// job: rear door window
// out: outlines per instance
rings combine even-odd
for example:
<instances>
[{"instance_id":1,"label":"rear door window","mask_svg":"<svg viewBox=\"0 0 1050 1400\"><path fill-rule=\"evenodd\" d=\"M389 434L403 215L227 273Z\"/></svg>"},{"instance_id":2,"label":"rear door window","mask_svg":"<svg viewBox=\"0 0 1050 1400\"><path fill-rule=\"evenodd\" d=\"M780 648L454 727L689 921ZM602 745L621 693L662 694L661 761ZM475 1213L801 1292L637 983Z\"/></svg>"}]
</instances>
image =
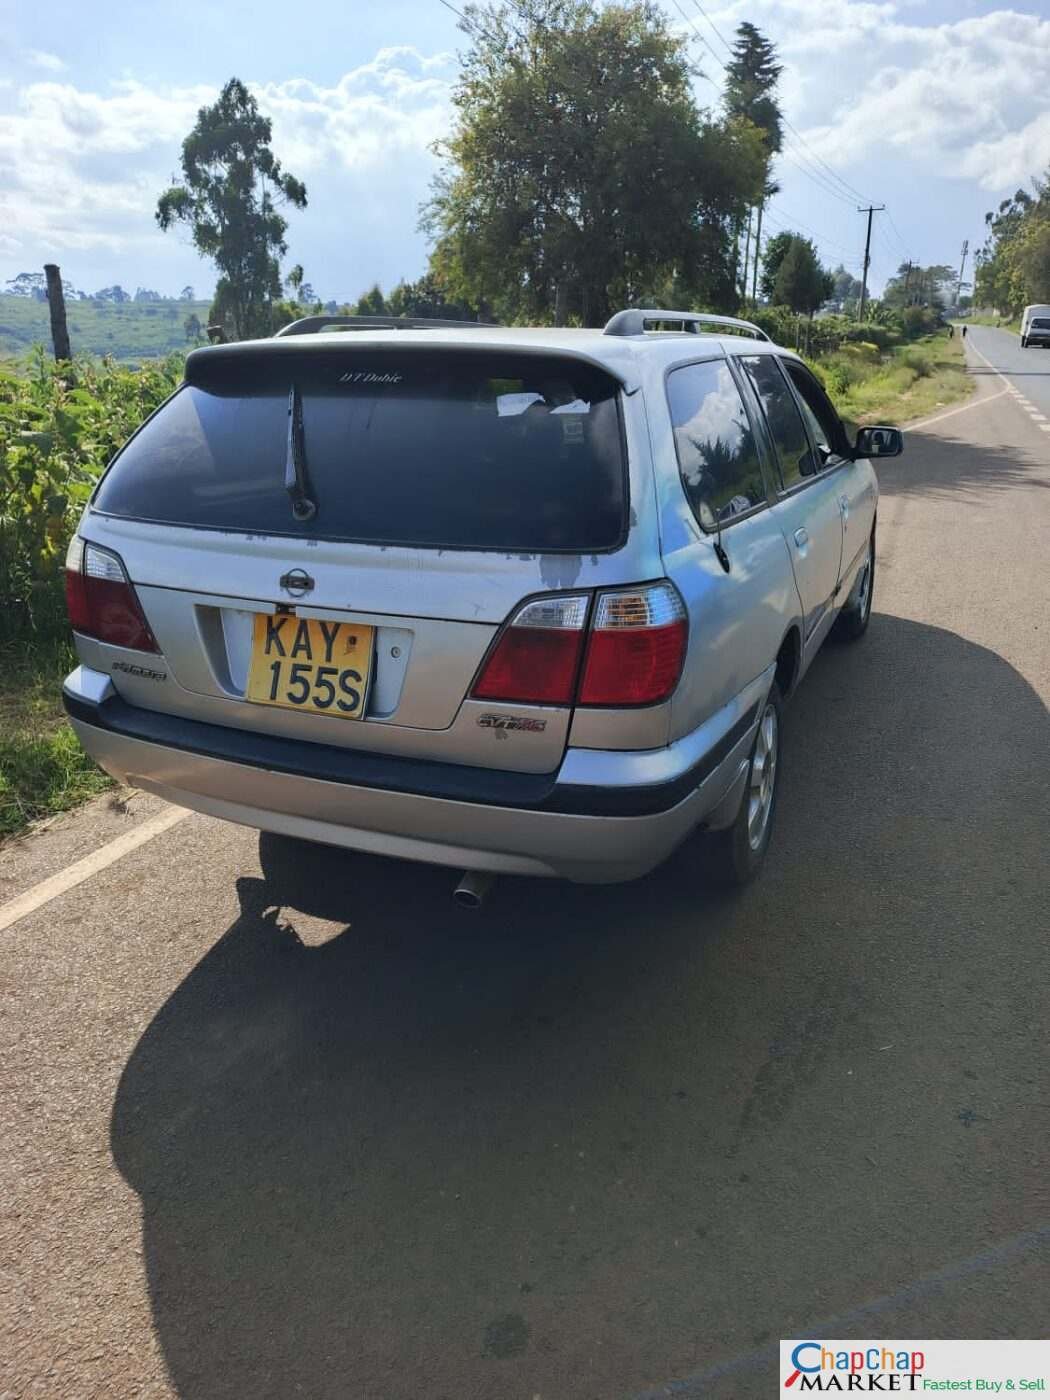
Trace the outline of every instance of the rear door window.
<instances>
[{"instance_id":1,"label":"rear door window","mask_svg":"<svg viewBox=\"0 0 1050 1400\"><path fill-rule=\"evenodd\" d=\"M779 462L783 488L789 489L815 472L817 466L798 404L775 356L769 355L741 356L741 362L759 398Z\"/></svg>"},{"instance_id":2,"label":"rear door window","mask_svg":"<svg viewBox=\"0 0 1050 1400\"><path fill-rule=\"evenodd\" d=\"M626 536L627 488L617 382L599 369L563 357L385 350L375 351L236 354L189 362L187 383L128 443L104 478L93 503L100 512L143 520L252 533L446 548L584 552L616 548ZM310 520L296 520L285 478L289 454L289 399L295 384L301 409L302 459L316 513Z\"/></svg>"},{"instance_id":3,"label":"rear door window","mask_svg":"<svg viewBox=\"0 0 1050 1400\"><path fill-rule=\"evenodd\" d=\"M694 514L703 528L711 530L767 501L767 492L754 434L740 391L726 360L712 360L676 368L667 377L667 390L680 472Z\"/></svg>"}]
</instances>

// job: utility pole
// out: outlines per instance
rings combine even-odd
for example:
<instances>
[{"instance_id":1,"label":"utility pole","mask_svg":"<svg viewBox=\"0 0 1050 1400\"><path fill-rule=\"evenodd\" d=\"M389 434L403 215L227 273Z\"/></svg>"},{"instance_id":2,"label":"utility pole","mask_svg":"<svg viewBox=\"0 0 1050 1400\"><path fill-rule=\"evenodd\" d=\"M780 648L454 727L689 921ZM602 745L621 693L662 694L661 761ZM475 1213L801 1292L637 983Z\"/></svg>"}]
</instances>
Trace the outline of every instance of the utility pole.
<instances>
[{"instance_id":1,"label":"utility pole","mask_svg":"<svg viewBox=\"0 0 1050 1400\"><path fill-rule=\"evenodd\" d=\"M955 301L956 309L958 311L966 259L969 251L969 245L968 240L964 240L961 252L961 260Z\"/></svg>"},{"instance_id":2,"label":"utility pole","mask_svg":"<svg viewBox=\"0 0 1050 1400\"><path fill-rule=\"evenodd\" d=\"M905 306L911 305L910 292L910 285L912 276L913 266L912 261L909 259L907 266L904 294L904 302Z\"/></svg>"},{"instance_id":3,"label":"utility pole","mask_svg":"<svg viewBox=\"0 0 1050 1400\"><path fill-rule=\"evenodd\" d=\"M858 321L863 321L864 313L867 300L867 281L870 262L870 247L872 228L873 213L885 210L885 205L879 206L858 207L857 212L867 213L867 229L863 267L862 290L859 307Z\"/></svg>"}]
</instances>

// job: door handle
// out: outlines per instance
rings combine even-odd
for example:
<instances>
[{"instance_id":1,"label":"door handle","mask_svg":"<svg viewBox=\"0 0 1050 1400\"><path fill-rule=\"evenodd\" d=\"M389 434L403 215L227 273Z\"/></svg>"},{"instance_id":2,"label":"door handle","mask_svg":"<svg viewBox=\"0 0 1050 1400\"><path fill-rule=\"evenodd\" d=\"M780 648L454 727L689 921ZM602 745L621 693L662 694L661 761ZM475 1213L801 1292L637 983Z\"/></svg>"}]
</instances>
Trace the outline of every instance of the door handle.
<instances>
[{"instance_id":1,"label":"door handle","mask_svg":"<svg viewBox=\"0 0 1050 1400\"><path fill-rule=\"evenodd\" d=\"M794 538L796 543L799 548L805 547L809 540L808 531L803 527L799 527L794 533Z\"/></svg>"}]
</instances>

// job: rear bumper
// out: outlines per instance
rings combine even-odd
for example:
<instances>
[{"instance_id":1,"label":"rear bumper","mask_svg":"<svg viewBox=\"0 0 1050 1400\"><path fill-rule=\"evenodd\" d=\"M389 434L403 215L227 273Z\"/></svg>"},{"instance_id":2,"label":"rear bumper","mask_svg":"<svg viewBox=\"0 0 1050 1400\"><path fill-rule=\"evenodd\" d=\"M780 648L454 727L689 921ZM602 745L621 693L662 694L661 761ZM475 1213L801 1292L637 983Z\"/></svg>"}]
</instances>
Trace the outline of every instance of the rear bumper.
<instances>
[{"instance_id":1,"label":"rear bumper","mask_svg":"<svg viewBox=\"0 0 1050 1400\"><path fill-rule=\"evenodd\" d=\"M257 828L385 855L463 868L604 882L633 879L656 867L700 822L723 820L749 754L758 712L770 678L764 675L690 737L664 749L637 753L570 749L556 775L523 774L398 758L294 741L171 716L128 705L117 696L107 675L80 666L66 681L64 699L71 723L86 750L113 776L185 806Z\"/></svg>"}]
</instances>

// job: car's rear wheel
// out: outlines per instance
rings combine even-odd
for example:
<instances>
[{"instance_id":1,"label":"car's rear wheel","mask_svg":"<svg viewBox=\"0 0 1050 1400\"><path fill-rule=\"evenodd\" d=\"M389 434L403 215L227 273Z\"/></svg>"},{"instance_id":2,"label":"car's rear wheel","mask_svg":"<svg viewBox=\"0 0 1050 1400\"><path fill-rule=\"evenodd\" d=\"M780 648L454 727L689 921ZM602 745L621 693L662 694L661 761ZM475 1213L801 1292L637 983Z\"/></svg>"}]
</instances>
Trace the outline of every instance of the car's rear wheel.
<instances>
[{"instance_id":1,"label":"car's rear wheel","mask_svg":"<svg viewBox=\"0 0 1050 1400\"><path fill-rule=\"evenodd\" d=\"M732 826L710 838L714 844L716 856L720 857L719 871L728 884L743 886L756 876L765 858L771 837L778 793L782 702L775 680L764 702L750 759L744 794L738 814Z\"/></svg>"},{"instance_id":2,"label":"car's rear wheel","mask_svg":"<svg viewBox=\"0 0 1050 1400\"><path fill-rule=\"evenodd\" d=\"M842 607L834 627L834 633L840 640L851 641L859 639L866 631L870 622L875 578L875 535L873 531L868 543L867 554L857 575L846 602Z\"/></svg>"}]
</instances>

